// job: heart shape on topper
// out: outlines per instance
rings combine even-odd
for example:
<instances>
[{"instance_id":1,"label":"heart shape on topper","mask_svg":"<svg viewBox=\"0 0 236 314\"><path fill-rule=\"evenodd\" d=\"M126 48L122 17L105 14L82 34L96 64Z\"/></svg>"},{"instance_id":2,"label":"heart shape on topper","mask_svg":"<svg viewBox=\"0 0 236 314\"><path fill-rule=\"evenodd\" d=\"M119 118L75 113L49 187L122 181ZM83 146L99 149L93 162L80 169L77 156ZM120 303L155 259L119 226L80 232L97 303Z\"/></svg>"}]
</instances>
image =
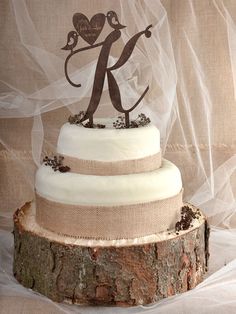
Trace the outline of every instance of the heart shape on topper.
<instances>
[{"instance_id":1,"label":"heart shape on topper","mask_svg":"<svg viewBox=\"0 0 236 314\"><path fill-rule=\"evenodd\" d=\"M100 13L97 14L92 17L90 21L88 19L84 14L80 13L75 13L73 17L73 24L75 28L78 33L85 41L91 45L93 45L99 36L103 28L105 23L106 17L104 14Z\"/></svg>"}]
</instances>

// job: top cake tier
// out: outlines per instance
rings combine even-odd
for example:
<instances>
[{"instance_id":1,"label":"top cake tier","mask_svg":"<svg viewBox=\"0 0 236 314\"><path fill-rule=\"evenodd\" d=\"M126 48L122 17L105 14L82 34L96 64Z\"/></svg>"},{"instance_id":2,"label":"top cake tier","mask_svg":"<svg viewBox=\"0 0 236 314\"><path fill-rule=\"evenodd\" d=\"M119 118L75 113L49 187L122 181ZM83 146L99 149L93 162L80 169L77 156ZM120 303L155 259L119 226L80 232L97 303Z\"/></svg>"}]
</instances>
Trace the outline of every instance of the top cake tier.
<instances>
[{"instance_id":1,"label":"top cake tier","mask_svg":"<svg viewBox=\"0 0 236 314\"><path fill-rule=\"evenodd\" d=\"M137 128L123 129L116 129L111 127L112 121L110 120L101 119L94 122L97 123L104 123L107 128L87 128L81 125L76 125L68 123L64 124L61 129L58 140L57 151L59 154L85 160L93 160L103 162L112 162L142 159L160 154L160 134L158 129L152 124Z\"/></svg>"}]
</instances>

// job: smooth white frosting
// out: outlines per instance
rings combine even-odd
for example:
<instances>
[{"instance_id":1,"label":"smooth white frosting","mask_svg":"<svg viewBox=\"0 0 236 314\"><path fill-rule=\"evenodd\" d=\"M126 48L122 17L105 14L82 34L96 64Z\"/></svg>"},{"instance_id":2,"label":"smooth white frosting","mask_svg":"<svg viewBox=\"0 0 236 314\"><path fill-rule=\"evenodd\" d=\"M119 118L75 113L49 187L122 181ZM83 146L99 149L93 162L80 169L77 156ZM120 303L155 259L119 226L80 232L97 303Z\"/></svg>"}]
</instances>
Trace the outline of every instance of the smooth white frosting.
<instances>
[{"instance_id":1,"label":"smooth white frosting","mask_svg":"<svg viewBox=\"0 0 236 314\"><path fill-rule=\"evenodd\" d=\"M37 193L50 200L66 204L111 205L134 204L168 198L179 193L182 188L182 183L180 171L174 164L167 160L163 159L161 168L149 172L125 175L109 176L104 176L84 175L70 172L62 173L58 171L54 172L51 167L43 165L39 168L36 174L36 180L35 185Z\"/></svg>"},{"instance_id":2,"label":"smooth white frosting","mask_svg":"<svg viewBox=\"0 0 236 314\"><path fill-rule=\"evenodd\" d=\"M154 125L150 124L144 127L125 129L115 129L111 127L112 120L103 119L97 120L94 123L103 123L108 126L104 129L100 129L86 128L80 125L76 125L68 123L64 124L61 129L58 140L57 149L58 153L82 159L102 161L112 161L136 159L156 154L160 151L160 132Z\"/></svg>"}]
</instances>

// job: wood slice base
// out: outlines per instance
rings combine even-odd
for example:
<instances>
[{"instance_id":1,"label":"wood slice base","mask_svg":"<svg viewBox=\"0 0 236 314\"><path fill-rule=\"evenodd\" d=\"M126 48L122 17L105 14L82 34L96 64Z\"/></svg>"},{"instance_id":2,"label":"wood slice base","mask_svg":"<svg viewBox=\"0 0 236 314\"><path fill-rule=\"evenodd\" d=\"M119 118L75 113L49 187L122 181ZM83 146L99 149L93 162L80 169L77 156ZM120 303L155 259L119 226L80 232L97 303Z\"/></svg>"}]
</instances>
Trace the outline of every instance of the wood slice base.
<instances>
[{"instance_id":1,"label":"wood slice base","mask_svg":"<svg viewBox=\"0 0 236 314\"><path fill-rule=\"evenodd\" d=\"M36 226L31 222L34 218L34 211L31 203L26 203L22 208L17 210L14 215L14 237L15 241L14 258L14 275L21 284L38 292L57 302L65 302L92 305L103 305L132 306L152 303L169 296L184 292L195 287L201 281L207 269L209 229L206 218L202 215L189 230L181 231L177 235L174 231L163 234L153 242L119 246L89 246L79 245L72 239L63 241L63 237L51 233Z\"/></svg>"}]
</instances>

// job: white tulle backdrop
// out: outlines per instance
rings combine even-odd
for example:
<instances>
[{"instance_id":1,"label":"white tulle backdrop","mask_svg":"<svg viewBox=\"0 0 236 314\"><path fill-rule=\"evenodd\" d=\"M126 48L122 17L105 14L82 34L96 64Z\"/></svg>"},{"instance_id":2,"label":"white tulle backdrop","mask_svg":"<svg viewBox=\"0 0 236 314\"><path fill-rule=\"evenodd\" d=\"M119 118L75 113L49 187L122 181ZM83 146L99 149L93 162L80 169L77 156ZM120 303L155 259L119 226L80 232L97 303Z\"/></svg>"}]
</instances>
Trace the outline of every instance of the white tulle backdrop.
<instances>
[{"instance_id":1,"label":"white tulle backdrop","mask_svg":"<svg viewBox=\"0 0 236 314\"><path fill-rule=\"evenodd\" d=\"M83 54L71 62L69 69L74 81L80 82L83 88L79 89L73 87L66 81L63 70L66 53L60 49L65 43L67 34L72 28L71 17L76 12L81 12L90 17L96 13L115 9L126 27L122 32L122 38L109 59L112 64L117 58L119 51L133 34L152 24L152 36L149 40L140 39L129 62L117 73L116 78L121 89L122 99L125 104L132 104L149 83L150 90L133 116L144 111L160 130L162 150L166 157L175 162L181 170L185 189L185 199L200 207L209 218L211 226L209 271L204 281L195 289L186 293L166 299L156 304L127 309L117 308L95 308L57 304L19 285L12 274L13 247L12 224L12 215L14 208L3 207L0 213L0 301L0 313L7 313L17 305L19 312L29 313L33 306L35 313L49 313L219 313L236 313L236 305L236 159L236 5L235 1L157 0L68 0L33 1L29 0L3 0L1 18L1 44L0 56L2 61L0 78L1 154L3 163L8 157L21 172L22 186L27 183L29 195L33 195L35 171L45 152L53 152L60 127L70 112L75 113L85 108L87 102L90 97L98 49L90 54ZM116 115L111 108L106 83L102 102L97 114L101 116ZM13 191L22 189L19 185L13 188L9 185L7 195L10 200L14 198ZM19 121L24 121L26 131L20 130L16 126ZM2 177L3 183L1 187L4 192L8 181ZM21 195L21 201L14 200L13 204L20 204L25 198ZM18 143L25 147L21 152ZM23 143L27 140L28 148ZM6 196L6 191L0 195Z\"/></svg>"}]
</instances>

